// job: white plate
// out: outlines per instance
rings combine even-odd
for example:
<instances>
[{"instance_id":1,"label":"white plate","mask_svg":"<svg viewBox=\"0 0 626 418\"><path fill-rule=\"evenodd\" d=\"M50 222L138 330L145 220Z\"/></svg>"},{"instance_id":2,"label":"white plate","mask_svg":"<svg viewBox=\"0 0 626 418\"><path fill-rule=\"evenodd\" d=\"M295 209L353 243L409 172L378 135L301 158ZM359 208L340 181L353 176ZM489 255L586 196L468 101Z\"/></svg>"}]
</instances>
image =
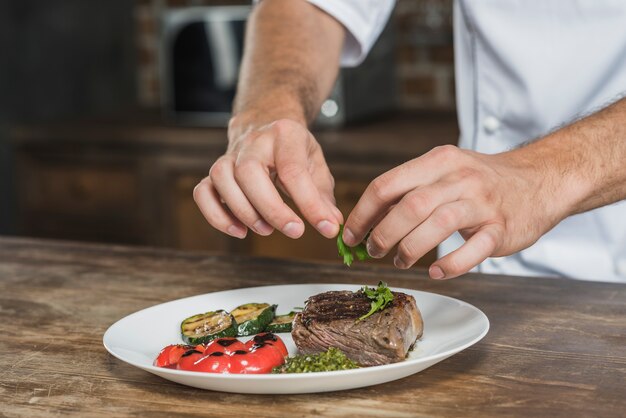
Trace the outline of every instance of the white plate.
<instances>
[{"instance_id":1,"label":"white plate","mask_svg":"<svg viewBox=\"0 0 626 418\"><path fill-rule=\"evenodd\" d=\"M374 385L399 379L421 371L476 343L485 336L489 328L489 321L481 311L468 303L436 294L406 289L392 288L414 296L424 319L424 334L406 360L398 363L343 371L277 375L232 375L182 371L152 366L153 362L161 349L169 344L182 343L179 332L180 320L198 313L219 309L232 309L241 304L252 302L266 302L278 305L277 313L287 313L294 307L302 306L309 296L331 290L358 290L361 286L347 285L308 284L300 285L266 286L217 292L176 300L145 309L130 315L113 324L104 334L103 342L107 350L118 359L174 382L199 388L226 392L268 394L307 393L342 390ZM298 351L289 334L280 334L292 356Z\"/></svg>"}]
</instances>

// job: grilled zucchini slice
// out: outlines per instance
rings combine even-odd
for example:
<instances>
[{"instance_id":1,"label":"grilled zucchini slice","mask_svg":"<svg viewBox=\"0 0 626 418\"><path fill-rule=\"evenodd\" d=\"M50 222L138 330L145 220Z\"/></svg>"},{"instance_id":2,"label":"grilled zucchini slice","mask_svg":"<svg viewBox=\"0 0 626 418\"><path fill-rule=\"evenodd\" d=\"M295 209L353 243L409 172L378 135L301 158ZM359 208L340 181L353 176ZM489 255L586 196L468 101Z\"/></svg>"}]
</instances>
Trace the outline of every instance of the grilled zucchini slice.
<instances>
[{"instance_id":1,"label":"grilled zucchini slice","mask_svg":"<svg viewBox=\"0 0 626 418\"><path fill-rule=\"evenodd\" d=\"M265 303L250 303L241 305L231 311L231 313L237 324L237 336L245 336L257 334L265 330L266 326L271 322L274 317L276 305L272 305Z\"/></svg>"},{"instance_id":2,"label":"grilled zucchini slice","mask_svg":"<svg viewBox=\"0 0 626 418\"><path fill-rule=\"evenodd\" d=\"M183 341L187 344L194 345L206 343L214 339L224 337L233 337L237 336L237 324L232 316L229 312L222 310L218 310L192 316L182 321L181 326L181 333Z\"/></svg>"},{"instance_id":3,"label":"grilled zucchini slice","mask_svg":"<svg viewBox=\"0 0 626 418\"><path fill-rule=\"evenodd\" d=\"M287 314L275 316L273 320L269 323L265 329L265 331L269 332L278 333L284 333L291 332L292 328L292 324L296 314L296 312L292 311Z\"/></svg>"}]
</instances>

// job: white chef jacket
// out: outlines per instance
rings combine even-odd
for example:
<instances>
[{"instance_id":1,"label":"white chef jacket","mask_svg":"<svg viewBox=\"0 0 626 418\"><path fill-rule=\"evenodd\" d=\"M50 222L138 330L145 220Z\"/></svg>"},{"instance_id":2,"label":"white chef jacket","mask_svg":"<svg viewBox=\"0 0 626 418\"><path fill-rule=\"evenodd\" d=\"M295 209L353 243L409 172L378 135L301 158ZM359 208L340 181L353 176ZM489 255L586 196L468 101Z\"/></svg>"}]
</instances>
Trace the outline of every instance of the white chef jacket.
<instances>
[{"instance_id":1,"label":"white chef jacket","mask_svg":"<svg viewBox=\"0 0 626 418\"><path fill-rule=\"evenodd\" d=\"M626 0L454 0L454 27L456 92L460 133L459 146L485 153L497 153L511 149L523 142L542 136L574 119L599 109L626 93ZM626 201L567 218L541 238L531 247L511 256L487 259L475 270L487 273L535 276L560 276L599 281L626 282ZM307 0L343 23L347 33L342 55L342 66L356 66L362 61L382 30L394 6L394 0ZM447 254L464 243L458 232L439 246L440 255Z\"/></svg>"}]
</instances>

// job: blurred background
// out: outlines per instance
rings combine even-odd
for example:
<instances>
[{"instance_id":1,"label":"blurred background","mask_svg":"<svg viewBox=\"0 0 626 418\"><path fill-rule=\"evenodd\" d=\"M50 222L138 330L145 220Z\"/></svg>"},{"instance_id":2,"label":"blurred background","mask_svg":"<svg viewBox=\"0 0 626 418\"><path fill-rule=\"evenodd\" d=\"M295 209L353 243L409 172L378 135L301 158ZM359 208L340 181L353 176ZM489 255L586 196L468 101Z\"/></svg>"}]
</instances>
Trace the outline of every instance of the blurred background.
<instances>
[{"instance_id":1,"label":"blurred background","mask_svg":"<svg viewBox=\"0 0 626 418\"><path fill-rule=\"evenodd\" d=\"M245 240L235 240L213 230L204 220L193 202L192 189L226 148L225 124L234 92L246 20L251 2L194 0L110 0L106 2L7 0L0 2L0 178L0 234L166 247L189 250L216 251L294 258L337 260L336 245L308 228L303 239L292 241L276 233L269 237L248 236ZM322 107L313 129L322 146L336 181L336 194L340 209L347 215L369 182L379 174L440 144L456 143L458 135L455 112L452 30L452 0L398 0L392 19L368 59L358 68L342 70L332 94ZM421 261L423 265L432 261L433 253Z\"/></svg>"}]
</instances>

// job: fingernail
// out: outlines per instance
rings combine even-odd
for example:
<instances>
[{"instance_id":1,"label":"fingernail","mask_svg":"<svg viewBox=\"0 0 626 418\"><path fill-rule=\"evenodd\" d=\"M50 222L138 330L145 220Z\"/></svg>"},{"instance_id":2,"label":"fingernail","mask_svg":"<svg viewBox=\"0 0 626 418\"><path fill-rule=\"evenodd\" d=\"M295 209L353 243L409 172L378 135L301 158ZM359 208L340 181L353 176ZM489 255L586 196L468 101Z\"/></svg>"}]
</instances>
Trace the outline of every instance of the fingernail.
<instances>
[{"instance_id":1,"label":"fingernail","mask_svg":"<svg viewBox=\"0 0 626 418\"><path fill-rule=\"evenodd\" d=\"M429 270L429 274L431 278L437 280L444 279L445 275L443 271L440 267L436 266L432 266Z\"/></svg>"},{"instance_id":2,"label":"fingernail","mask_svg":"<svg viewBox=\"0 0 626 418\"><path fill-rule=\"evenodd\" d=\"M394 264L397 268L404 269L407 267L403 260L398 256L396 255L394 258Z\"/></svg>"},{"instance_id":3,"label":"fingernail","mask_svg":"<svg viewBox=\"0 0 626 418\"><path fill-rule=\"evenodd\" d=\"M381 258L382 256L382 254L376 250L370 242L369 238L366 243L366 248L369 255L374 258Z\"/></svg>"},{"instance_id":4,"label":"fingernail","mask_svg":"<svg viewBox=\"0 0 626 418\"><path fill-rule=\"evenodd\" d=\"M349 246L353 246L357 244L356 239L354 235L351 231L350 229L344 228L343 233L343 242Z\"/></svg>"},{"instance_id":5,"label":"fingernail","mask_svg":"<svg viewBox=\"0 0 626 418\"><path fill-rule=\"evenodd\" d=\"M272 231L273 233L273 227L267 223L263 220L259 220L254 223L253 228L258 234L263 235L267 235L271 234Z\"/></svg>"},{"instance_id":6,"label":"fingernail","mask_svg":"<svg viewBox=\"0 0 626 418\"><path fill-rule=\"evenodd\" d=\"M343 224L344 222L343 213L342 215L341 211L334 206L333 207L333 211L335 215L336 219L339 223L339 224Z\"/></svg>"},{"instance_id":7,"label":"fingernail","mask_svg":"<svg viewBox=\"0 0 626 418\"><path fill-rule=\"evenodd\" d=\"M330 222L331 221L325 220L321 220L316 226L316 227L321 234L329 238L330 238L336 235L338 229L338 225Z\"/></svg>"},{"instance_id":8,"label":"fingernail","mask_svg":"<svg viewBox=\"0 0 626 418\"><path fill-rule=\"evenodd\" d=\"M244 229L235 225L232 225L227 228L227 233L232 236L238 238L242 239L246 237L247 233L248 232Z\"/></svg>"},{"instance_id":9,"label":"fingernail","mask_svg":"<svg viewBox=\"0 0 626 418\"><path fill-rule=\"evenodd\" d=\"M282 230L284 234L291 238L297 238L301 236L303 232L304 228L303 224L295 222L288 222L283 228Z\"/></svg>"}]
</instances>

